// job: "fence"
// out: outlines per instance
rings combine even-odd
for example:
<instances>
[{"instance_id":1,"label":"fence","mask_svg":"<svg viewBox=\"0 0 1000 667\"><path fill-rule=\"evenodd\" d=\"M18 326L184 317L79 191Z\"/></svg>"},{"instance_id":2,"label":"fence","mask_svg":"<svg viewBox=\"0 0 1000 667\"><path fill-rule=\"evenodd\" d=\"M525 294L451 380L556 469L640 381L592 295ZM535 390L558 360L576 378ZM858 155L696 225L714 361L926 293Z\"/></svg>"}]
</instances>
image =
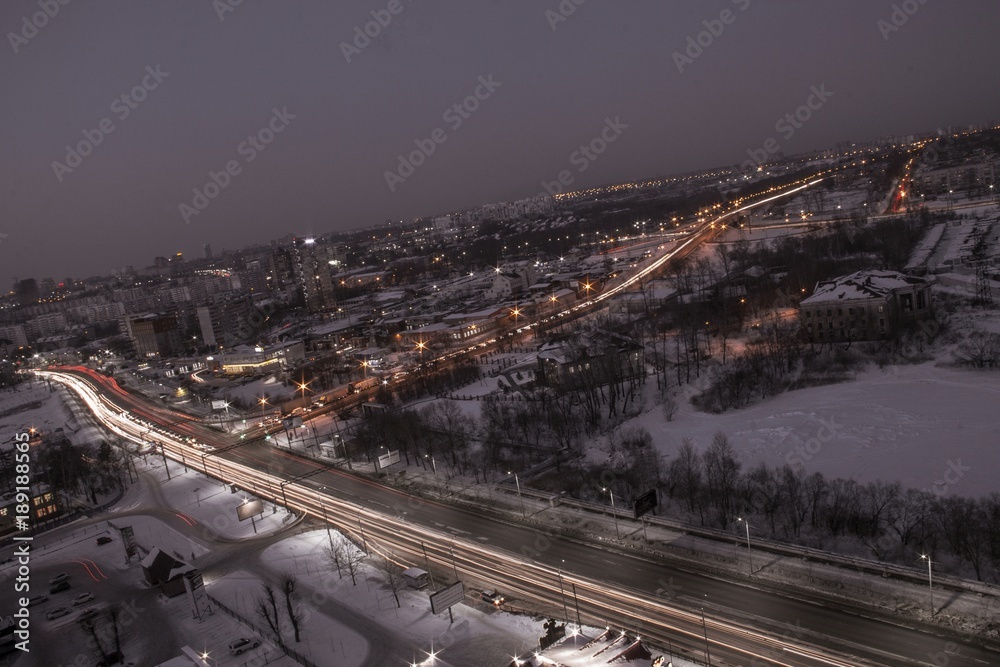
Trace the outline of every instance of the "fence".
<instances>
[{"instance_id":1,"label":"fence","mask_svg":"<svg viewBox=\"0 0 1000 667\"><path fill-rule=\"evenodd\" d=\"M262 636L270 636L271 632L266 632L254 623L238 612L230 608L212 596L206 593L207 600L214 604L225 613L230 616L251 628L258 634ZM283 653L305 667L317 667L316 664L282 642L276 642Z\"/></svg>"}]
</instances>

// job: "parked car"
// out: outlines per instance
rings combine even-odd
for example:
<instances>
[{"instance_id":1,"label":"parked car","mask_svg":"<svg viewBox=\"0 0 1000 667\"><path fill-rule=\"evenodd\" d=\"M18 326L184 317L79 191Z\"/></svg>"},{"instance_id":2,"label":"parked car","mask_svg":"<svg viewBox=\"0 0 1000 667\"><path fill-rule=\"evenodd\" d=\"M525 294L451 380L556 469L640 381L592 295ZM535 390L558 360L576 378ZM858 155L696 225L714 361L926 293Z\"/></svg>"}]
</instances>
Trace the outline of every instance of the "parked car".
<instances>
[{"instance_id":1,"label":"parked car","mask_svg":"<svg viewBox=\"0 0 1000 667\"><path fill-rule=\"evenodd\" d=\"M49 581L50 585L54 585L58 584L62 582L68 581L69 575L65 573L61 573L52 577Z\"/></svg>"},{"instance_id":2,"label":"parked car","mask_svg":"<svg viewBox=\"0 0 1000 667\"><path fill-rule=\"evenodd\" d=\"M85 592L75 597L72 602L73 606L78 606L85 603L93 600L94 598L93 594L89 592Z\"/></svg>"},{"instance_id":3,"label":"parked car","mask_svg":"<svg viewBox=\"0 0 1000 667\"><path fill-rule=\"evenodd\" d=\"M107 536L97 537L96 543L99 546L111 543L113 541L111 537Z\"/></svg>"},{"instance_id":4,"label":"parked car","mask_svg":"<svg viewBox=\"0 0 1000 667\"><path fill-rule=\"evenodd\" d=\"M260 643L256 638L240 638L229 644L229 649L232 655L239 655L245 651L258 647Z\"/></svg>"},{"instance_id":5,"label":"parked car","mask_svg":"<svg viewBox=\"0 0 1000 667\"><path fill-rule=\"evenodd\" d=\"M30 598L28 604L29 607L37 605L42 603L48 600L48 597L44 595L37 595Z\"/></svg>"},{"instance_id":6,"label":"parked car","mask_svg":"<svg viewBox=\"0 0 1000 667\"><path fill-rule=\"evenodd\" d=\"M62 591L70 589L71 587L68 581L64 580L54 585L50 589L50 595L58 593Z\"/></svg>"},{"instance_id":7,"label":"parked car","mask_svg":"<svg viewBox=\"0 0 1000 667\"><path fill-rule=\"evenodd\" d=\"M71 612L71 610L65 607L58 607L47 612L45 617L49 620L54 620L63 616L69 615Z\"/></svg>"},{"instance_id":8,"label":"parked car","mask_svg":"<svg viewBox=\"0 0 1000 667\"><path fill-rule=\"evenodd\" d=\"M501 605L505 602L505 598L495 590L484 590L481 594L481 599L485 602L492 604L497 607Z\"/></svg>"}]
</instances>

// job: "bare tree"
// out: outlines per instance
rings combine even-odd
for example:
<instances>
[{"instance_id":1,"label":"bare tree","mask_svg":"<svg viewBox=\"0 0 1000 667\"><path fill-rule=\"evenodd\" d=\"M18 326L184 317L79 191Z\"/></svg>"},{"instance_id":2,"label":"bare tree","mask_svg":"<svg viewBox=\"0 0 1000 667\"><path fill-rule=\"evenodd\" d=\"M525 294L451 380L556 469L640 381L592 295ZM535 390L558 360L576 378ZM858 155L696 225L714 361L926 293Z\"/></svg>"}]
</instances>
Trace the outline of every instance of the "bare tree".
<instances>
[{"instance_id":1,"label":"bare tree","mask_svg":"<svg viewBox=\"0 0 1000 667\"><path fill-rule=\"evenodd\" d=\"M391 559L391 554L378 555L373 561L374 566L382 576L386 584L390 589L394 597L398 609L401 605L398 595L399 591L403 589L405 582L400 567Z\"/></svg>"},{"instance_id":2,"label":"bare tree","mask_svg":"<svg viewBox=\"0 0 1000 667\"><path fill-rule=\"evenodd\" d=\"M272 632L277 643L283 647L283 640L281 634L277 598L274 587L266 583L262 585L262 594L258 594L254 599L255 603L254 609L258 615L264 620Z\"/></svg>"},{"instance_id":3,"label":"bare tree","mask_svg":"<svg viewBox=\"0 0 1000 667\"><path fill-rule=\"evenodd\" d=\"M297 578L290 573L284 572L281 576L280 582L285 604L286 613L293 630L294 640L297 644L300 640L300 627L302 619L301 610L295 599L295 593L297 586Z\"/></svg>"},{"instance_id":4,"label":"bare tree","mask_svg":"<svg viewBox=\"0 0 1000 667\"><path fill-rule=\"evenodd\" d=\"M341 567L345 568L348 572L352 579L352 585L357 586L356 576L360 565L367 556L364 552L344 536L340 536L334 543L332 547L327 547L325 550L327 557L337 565L339 574Z\"/></svg>"}]
</instances>

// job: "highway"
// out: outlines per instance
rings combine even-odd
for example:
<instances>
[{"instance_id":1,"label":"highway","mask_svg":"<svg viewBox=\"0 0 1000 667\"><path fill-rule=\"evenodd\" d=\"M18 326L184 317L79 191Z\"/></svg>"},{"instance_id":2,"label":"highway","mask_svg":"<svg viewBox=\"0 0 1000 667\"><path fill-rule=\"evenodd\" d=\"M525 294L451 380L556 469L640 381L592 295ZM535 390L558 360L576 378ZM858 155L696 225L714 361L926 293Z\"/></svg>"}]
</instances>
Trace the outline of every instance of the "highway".
<instances>
[{"instance_id":1,"label":"highway","mask_svg":"<svg viewBox=\"0 0 1000 667\"><path fill-rule=\"evenodd\" d=\"M839 607L804 593L793 597L723 580L660 560L619 551L609 542L594 542L559 535L545 528L545 511L535 514L528 525L473 509L424 500L268 446L210 429L173 411L150 404L118 388L111 379L80 367L37 372L72 389L106 426L126 438L153 441L175 459L255 493L332 523L368 549L391 551L399 561L418 566L429 561L438 587L459 577L469 585L498 586L512 597L547 603L551 614L567 603L573 621L577 603L584 621L636 632L662 646L668 641L685 648L693 659L702 659L706 634L713 665L786 665L790 667L821 665L937 665L946 654L948 667L999 664L1000 654L975 643ZM202 452L183 442L187 436L217 448L213 453Z\"/></svg>"}]
</instances>

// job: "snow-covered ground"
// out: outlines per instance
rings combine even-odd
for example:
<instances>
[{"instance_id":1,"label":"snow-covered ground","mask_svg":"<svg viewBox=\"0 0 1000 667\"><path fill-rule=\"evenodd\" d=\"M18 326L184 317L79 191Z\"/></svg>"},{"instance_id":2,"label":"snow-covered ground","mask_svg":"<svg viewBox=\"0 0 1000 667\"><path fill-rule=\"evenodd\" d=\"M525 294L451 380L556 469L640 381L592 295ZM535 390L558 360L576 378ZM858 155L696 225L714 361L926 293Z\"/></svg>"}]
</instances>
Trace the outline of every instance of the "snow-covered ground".
<instances>
[{"instance_id":1,"label":"snow-covered ground","mask_svg":"<svg viewBox=\"0 0 1000 667\"><path fill-rule=\"evenodd\" d=\"M716 415L699 412L683 401L673 422L666 422L660 409L653 409L626 424L647 428L662 454L672 456L686 437L700 449L706 448L717 431L729 437L746 468L762 462L777 468L787 463L804 466L807 471L866 482L878 479L902 482L904 486L969 496L985 495L1000 490L1000 481L993 472L1000 468L1000 421L990 418L1000 401L1000 383L994 374L936 366L933 362L916 365L866 369L850 382L797 390L779 395L743 409ZM948 486L943 480L955 478L954 469L962 470L958 483Z\"/></svg>"}]
</instances>

